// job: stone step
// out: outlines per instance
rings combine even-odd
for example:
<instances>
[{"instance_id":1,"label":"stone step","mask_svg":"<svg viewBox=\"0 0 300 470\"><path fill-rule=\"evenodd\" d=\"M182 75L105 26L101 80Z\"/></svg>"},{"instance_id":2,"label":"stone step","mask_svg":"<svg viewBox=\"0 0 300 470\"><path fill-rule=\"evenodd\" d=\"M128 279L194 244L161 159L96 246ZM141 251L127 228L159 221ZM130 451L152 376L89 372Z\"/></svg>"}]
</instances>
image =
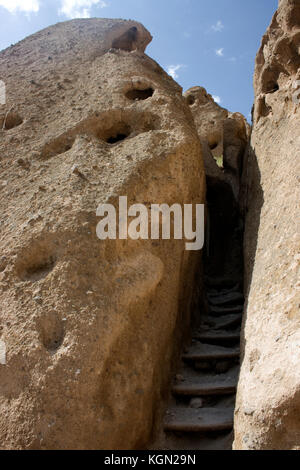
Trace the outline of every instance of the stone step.
<instances>
[{"instance_id":1,"label":"stone step","mask_svg":"<svg viewBox=\"0 0 300 470\"><path fill-rule=\"evenodd\" d=\"M241 293L240 285L237 283L231 288L225 288L225 289L220 287L219 289L213 289L207 290L208 297L209 296L215 296L222 295L234 292L239 292Z\"/></svg>"},{"instance_id":2,"label":"stone step","mask_svg":"<svg viewBox=\"0 0 300 470\"><path fill-rule=\"evenodd\" d=\"M221 330L213 331L211 329L208 331L201 331L197 332L193 335L193 339L202 341L202 343L219 345L236 343L240 341L240 329L233 332L229 332L225 330Z\"/></svg>"},{"instance_id":3,"label":"stone step","mask_svg":"<svg viewBox=\"0 0 300 470\"><path fill-rule=\"evenodd\" d=\"M200 378L198 380L185 380L182 382L173 386L172 391L173 395L178 396L188 396L192 397L203 396L228 395L236 393L237 384L237 380L230 377L226 378L225 374L222 376L216 376L216 378L211 378L211 381L205 381Z\"/></svg>"},{"instance_id":4,"label":"stone step","mask_svg":"<svg viewBox=\"0 0 300 470\"><path fill-rule=\"evenodd\" d=\"M220 316L224 315L237 313L238 314L242 314L244 309L242 305L232 307L228 307L212 306L212 304L209 308L209 310L210 314L216 316Z\"/></svg>"},{"instance_id":5,"label":"stone step","mask_svg":"<svg viewBox=\"0 0 300 470\"><path fill-rule=\"evenodd\" d=\"M224 330L222 329L232 328L241 324L242 320L242 314L228 314L226 315L217 317L209 316L207 317L207 321L212 330L213 331ZM205 323L205 318L204 321Z\"/></svg>"},{"instance_id":6,"label":"stone step","mask_svg":"<svg viewBox=\"0 0 300 470\"><path fill-rule=\"evenodd\" d=\"M208 295L208 299L210 304L214 306L224 306L232 304L237 304L242 305L244 302L244 297L242 293L238 292L231 292L226 294L222 294L215 296Z\"/></svg>"},{"instance_id":7,"label":"stone step","mask_svg":"<svg viewBox=\"0 0 300 470\"><path fill-rule=\"evenodd\" d=\"M200 342L195 342L191 347L186 350L182 356L183 360L188 361L205 361L220 360L235 359L239 357L240 353L239 348L227 348L219 346L204 344Z\"/></svg>"},{"instance_id":8,"label":"stone step","mask_svg":"<svg viewBox=\"0 0 300 470\"><path fill-rule=\"evenodd\" d=\"M233 425L233 413L235 411L231 408L204 408L197 410L186 407L173 407L168 410L165 420L164 427L165 431L172 432L180 432L195 433L223 431L232 429Z\"/></svg>"},{"instance_id":9,"label":"stone step","mask_svg":"<svg viewBox=\"0 0 300 470\"><path fill-rule=\"evenodd\" d=\"M165 434L162 447L156 445L154 449L157 450L174 450L182 452L183 451L198 451L215 451L224 450L230 451L232 450L233 440L233 435L232 430L228 430L217 435L214 433L207 433L207 435L199 433L183 433L174 433L170 432Z\"/></svg>"}]
</instances>

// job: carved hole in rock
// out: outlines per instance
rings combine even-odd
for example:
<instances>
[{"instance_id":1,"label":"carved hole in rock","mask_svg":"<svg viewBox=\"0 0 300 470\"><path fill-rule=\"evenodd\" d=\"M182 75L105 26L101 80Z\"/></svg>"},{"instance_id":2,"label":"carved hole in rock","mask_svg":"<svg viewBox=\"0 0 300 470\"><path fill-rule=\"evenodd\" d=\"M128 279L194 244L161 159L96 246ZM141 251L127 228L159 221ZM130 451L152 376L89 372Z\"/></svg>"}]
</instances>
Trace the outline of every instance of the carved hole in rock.
<instances>
[{"instance_id":1,"label":"carved hole in rock","mask_svg":"<svg viewBox=\"0 0 300 470\"><path fill-rule=\"evenodd\" d=\"M139 112L132 110L121 111L118 109L104 112L105 113L98 113L80 122L74 127L65 133L44 145L41 151L41 157L45 159L52 158L57 155L65 153L73 147L77 136L86 136L92 138L101 140L111 145L119 143L130 137L134 137L142 133L145 133L159 128L160 124L159 117L148 112Z\"/></svg>"},{"instance_id":2,"label":"carved hole in rock","mask_svg":"<svg viewBox=\"0 0 300 470\"><path fill-rule=\"evenodd\" d=\"M122 122L119 122L110 128L106 130L101 130L98 135L99 139L103 140L109 144L115 144L123 141L130 136L131 132L131 127L126 124Z\"/></svg>"},{"instance_id":3,"label":"carved hole in rock","mask_svg":"<svg viewBox=\"0 0 300 470\"><path fill-rule=\"evenodd\" d=\"M133 101L136 100L146 100L154 95L154 91L150 86L149 88L141 89L134 89L130 90L126 93L126 97L131 100Z\"/></svg>"},{"instance_id":4,"label":"carved hole in rock","mask_svg":"<svg viewBox=\"0 0 300 470\"><path fill-rule=\"evenodd\" d=\"M279 90L279 86L277 82L269 82L266 87L266 93L269 94L277 92Z\"/></svg>"},{"instance_id":5,"label":"carved hole in rock","mask_svg":"<svg viewBox=\"0 0 300 470\"><path fill-rule=\"evenodd\" d=\"M114 144L124 140L129 136L125 134L118 134L115 136L113 136L107 139L107 143L112 144Z\"/></svg>"},{"instance_id":6,"label":"carved hole in rock","mask_svg":"<svg viewBox=\"0 0 300 470\"><path fill-rule=\"evenodd\" d=\"M48 276L48 275L53 269L55 265L55 259L52 257L46 258L48 259L43 258L38 261L31 261L27 266L20 270L20 276L22 280L27 281L36 282L43 279Z\"/></svg>"},{"instance_id":7,"label":"carved hole in rock","mask_svg":"<svg viewBox=\"0 0 300 470\"><path fill-rule=\"evenodd\" d=\"M20 115L14 112L9 112L9 113L3 116L1 116L0 121L0 129L9 130L14 128L22 124L23 122L23 120Z\"/></svg>"},{"instance_id":8,"label":"carved hole in rock","mask_svg":"<svg viewBox=\"0 0 300 470\"><path fill-rule=\"evenodd\" d=\"M277 91L278 91L279 87L278 83L279 79L281 73L285 73L284 72L280 66L275 66L277 67L269 67L264 70L261 77L262 89L262 93L265 94L273 93Z\"/></svg>"},{"instance_id":9,"label":"carved hole in rock","mask_svg":"<svg viewBox=\"0 0 300 470\"><path fill-rule=\"evenodd\" d=\"M121 118L116 114L116 120L114 117L115 111L108 115L106 120L95 121L92 125L91 130L94 136L101 140L111 145L120 143L121 142L128 138L136 137L137 135L148 132L157 128L159 124L159 118L148 113L125 112L121 114Z\"/></svg>"},{"instance_id":10,"label":"carved hole in rock","mask_svg":"<svg viewBox=\"0 0 300 470\"><path fill-rule=\"evenodd\" d=\"M193 95L189 95L187 98L187 102L189 106L191 106L195 104L196 100L195 96Z\"/></svg>"},{"instance_id":11,"label":"carved hole in rock","mask_svg":"<svg viewBox=\"0 0 300 470\"><path fill-rule=\"evenodd\" d=\"M63 324L56 312L47 312L41 317L40 322L40 335L41 341L45 348L51 353L55 353L59 349L63 342L65 333L64 334L64 329Z\"/></svg>"},{"instance_id":12,"label":"carved hole in rock","mask_svg":"<svg viewBox=\"0 0 300 470\"><path fill-rule=\"evenodd\" d=\"M44 146L41 154L42 158L43 158L47 159L64 153L72 149L73 146L75 141L75 136L67 133L59 137L48 143Z\"/></svg>"},{"instance_id":13,"label":"carved hole in rock","mask_svg":"<svg viewBox=\"0 0 300 470\"><path fill-rule=\"evenodd\" d=\"M218 142L213 142L209 144L209 146L211 150L215 150L218 146Z\"/></svg>"},{"instance_id":14,"label":"carved hole in rock","mask_svg":"<svg viewBox=\"0 0 300 470\"><path fill-rule=\"evenodd\" d=\"M131 52L133 49L138 37L138 30L136 27L132 27L127 31L119 37L115 39L112 43L112 48L117 49L125 50L126 51Z\"/></svg>"}]
</instances>

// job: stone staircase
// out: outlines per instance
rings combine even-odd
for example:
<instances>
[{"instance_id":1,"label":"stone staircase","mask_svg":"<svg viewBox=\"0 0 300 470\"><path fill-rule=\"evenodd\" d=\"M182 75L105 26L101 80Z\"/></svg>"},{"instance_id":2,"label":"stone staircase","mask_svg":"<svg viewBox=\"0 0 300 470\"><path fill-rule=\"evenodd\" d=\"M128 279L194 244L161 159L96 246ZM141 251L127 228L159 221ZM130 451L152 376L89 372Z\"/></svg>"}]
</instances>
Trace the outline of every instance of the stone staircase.
<instances>
[{"instance_id":1,"label":"stone staircase","mask_svg":"<svg viewBox=\"0 0 300 470\"><path fill-rule=\"evenodd\" d=\"M172 399L165 416L164 427L166 438L166 448L171 449L220 449L231 449L236 387L238 381L240 352L239 347L244 298L239 285L226 279L218 281L207 281L207 297L209 305L209 313L202 318L200 327L193 332L191 345L183 351L181 367L174 381L172 388Z\"/></svg>"}]
</instances>

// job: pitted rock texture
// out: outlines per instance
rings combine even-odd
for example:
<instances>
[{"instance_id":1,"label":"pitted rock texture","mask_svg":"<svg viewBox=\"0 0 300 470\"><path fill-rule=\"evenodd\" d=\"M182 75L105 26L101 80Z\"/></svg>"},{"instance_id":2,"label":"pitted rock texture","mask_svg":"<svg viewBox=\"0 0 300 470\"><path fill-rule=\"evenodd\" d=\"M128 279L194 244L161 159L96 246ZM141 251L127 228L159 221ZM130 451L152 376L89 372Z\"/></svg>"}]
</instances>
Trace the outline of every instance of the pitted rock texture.
<instances>
[{"instance_id":1,"label":"pitted rock texture","mask_svg":"<svg viewBox=\"0 0 300 470\"><path fill-rule=\"evenodd\" d=\"M185 241L99 240L96 235L96 208L101 203L114 203L118 208L118 196L128 196L128 205L135 203L191 204L205 202L205 180L200 141L181 89L158 65L143 52L151 36L140 24L129 21L89 19L62 23L34 35L0 53L0 75L7 85L7 105L1 107L0 156L0 228L1 232L0 285L1 356L0 373L0 448L6 449L131 449L143 447L150 437L161 400L169 383L171 362L182 334L189 323L189 308L198 253L185 251Z\"/></svg>"},{"instance_id":2,"label":"pitted rock texture","mask_svg":"<svg viewBox=\"0 0 300 470\"><path fill-rule=\"evenodd\" d=\"M230 186L237 201L239 199L241 178L244 164L244 159L249 139L250 127L243 115L239 113L231 113L217 104L211 95L202 87L194 87L186 91L184 95L192 113L202 144L206 176L212 180L223 181Z\"/></svg>"},{"instance_id":3,"label":"pitted rock texture","mask_svg":"<svg viewBox=\"0 0 300 470\"><path fill-rule=\"evenodd\" d=\"M300 43L300 0L282 0L262 43L256 59L254 124L249 159L248 210L245 234L245 256L247 307L245 314L245 325L242 345L244 356L239 383L235 421L235 449L275 449L279 450L300 449L300 369L299 268L299 211L300 139L299 135L300 121L300 104L296 97L294 83L300 79L299 71L300 61L299 51Z\"/></svg>"}]
</instances>

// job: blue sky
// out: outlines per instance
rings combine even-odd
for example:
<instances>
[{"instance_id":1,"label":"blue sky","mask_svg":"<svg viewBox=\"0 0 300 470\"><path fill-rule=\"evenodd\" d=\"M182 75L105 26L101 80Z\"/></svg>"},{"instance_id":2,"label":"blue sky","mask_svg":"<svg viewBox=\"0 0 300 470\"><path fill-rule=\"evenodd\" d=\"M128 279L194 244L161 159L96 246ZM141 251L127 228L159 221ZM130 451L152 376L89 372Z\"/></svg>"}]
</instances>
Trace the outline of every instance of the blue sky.
<instances>
[{"instance_id":1,"label":"blue sky","mask_svg":"<svg viewBox=\"0 0 300 470\"><path fill-rule=\"evenodd\" d=\"M264 33L278 5L278 0L105 0L0 0L0 50L43 28L55 23L77 17L101 17L135 19L143 23L153 35L153 42L148 46L147 53L161 64L178 82L185 90L196 85L204 86L227 110L242 112L248 119L253 101L253 90L252 81L255 56Z\"/></svg>"}]
</instances>

